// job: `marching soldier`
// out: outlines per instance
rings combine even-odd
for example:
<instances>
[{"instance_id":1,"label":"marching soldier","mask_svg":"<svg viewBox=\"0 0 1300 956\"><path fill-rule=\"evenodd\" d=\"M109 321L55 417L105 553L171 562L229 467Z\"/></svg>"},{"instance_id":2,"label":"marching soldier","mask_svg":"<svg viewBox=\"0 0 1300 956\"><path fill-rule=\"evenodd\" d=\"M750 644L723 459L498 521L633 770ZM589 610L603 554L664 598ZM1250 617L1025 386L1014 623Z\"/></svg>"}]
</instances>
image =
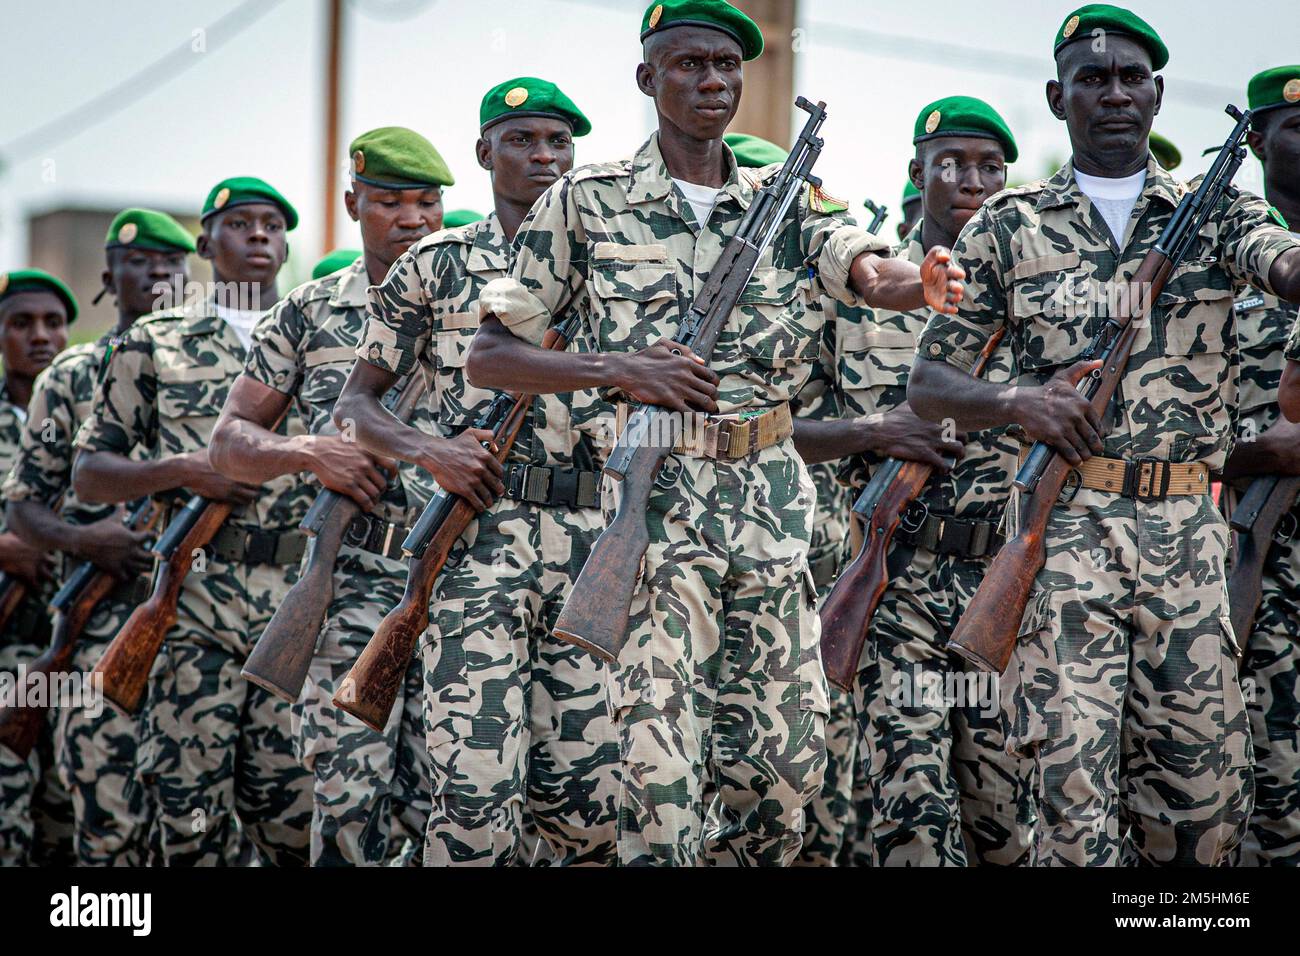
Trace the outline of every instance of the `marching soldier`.
<instances>
[{"instance_id":1,"label":"marching soldier","mask_svg":"<svg viewBox=\"0 0 1300 956\"><path fill-rule=\"evenodd\" d=\"M1055 507L1045 535L1046 563L1037 578L1002 687L1011 748L1033 758L1039 814L1035 851L1039 863L1112 865L1135 858L1150 864L1216 865L1238 843L1251 803L1250 731L1240 688L1223 576L1228 531L1210 496L1209 472L1222 466L1229 446L1239 360L1232 296L1246 281L1289 301L1300 298L1300 243L1276 222L1265 202L1243 191L1208 223L1141 326L1123 379L1103 423L1074 386L1101 363L1077 360L1097 329L1112 282L1127 281L1163 232L1187 188L1170 177L1148 151L1148 134L1161 102L1168 51L1153 27L1123 8L1092 4L1065 18L1054 40L1058 76L1047 85L1048 105L1069 130L1073 160L1051 178L1004 192L986 203L964 229L953 256L972 279L957 315L932 317L921 337L907 397L919 414L973 431L1017 422L1031 439L1046 441L1079 471L1074 499ZM967 373L989 335L1005 325L1019 379L1015 385L973 380Z\"/></svg>"},{"instance_id":2,"label":"marching soldier","mask_svg":"<svg viewBox=\"0 0 1300 956\"><path fill-rule=\"evenodd\" d=\"M87 675L148 588L152 558L145 544L147 532L126 529L120 508L82 503L71 489L74 436L90 412L103 364L135 320L154 310L160 285L169 290L188 280L187 255L195 250L193 238L170 215L146 209L126 209L113 219L105 239L104 291L116 296L118 322L95 342L64 350L36 381L20 449L3 490L10 524L45 550L63 554L62 583L81 562L89 561L120 579L120 585L98 606L82 633L73 660L73 670ZM57 755L60 777L72 796L75 824L74 845L78 865L144 865L150 810L146 794L135 774L137 721L97 702L78 707L58 706Z\"/></svg>"},{"instance_id":3,"label":"marching soldier","mask_svg":"<svg viewBox=\"0 0 1300 956\"><path fill-rule=\"evenodd\" d=\"M239 677L249 650L296 577L306 542L297 527L310 501L310 487L291 475L259 487L232 481L211 467L207 448L221 405L245 361L254 322L280 298L275 281L287 251L286 235L299 221L295 210L272 186L256 178L241 177L222 181L210 191L202 211L197 253L212 262L215 283L210 293L137 320L112 354L90 416L77 435L73 482L79 500L89 503L128 501L175 490L234 505L236 510L194 561L180 592L177 614L149 688L136 767L157 810L151 842L167 865L220 865L232 859L242 827L265 862L282 866L306 863L311 805L311 777L295 761L289 705ZM288 434L303 434L301 422L290 415ZM129 458L138 447L154 451L145 461Z\"/></svg>"},{"instance_id":4,"label":"marching soldier","mask_svg":"<svg viewBox=\"0 0 1300 956\"><path fill-rule=\"evenodd\" d=\"M905 241L911 234L922 213L922 197L920 191L910 178L906 182L902 193L901 200L902 221L897 226L898 235L900 242Z\"/></svg>"}]
</instances>

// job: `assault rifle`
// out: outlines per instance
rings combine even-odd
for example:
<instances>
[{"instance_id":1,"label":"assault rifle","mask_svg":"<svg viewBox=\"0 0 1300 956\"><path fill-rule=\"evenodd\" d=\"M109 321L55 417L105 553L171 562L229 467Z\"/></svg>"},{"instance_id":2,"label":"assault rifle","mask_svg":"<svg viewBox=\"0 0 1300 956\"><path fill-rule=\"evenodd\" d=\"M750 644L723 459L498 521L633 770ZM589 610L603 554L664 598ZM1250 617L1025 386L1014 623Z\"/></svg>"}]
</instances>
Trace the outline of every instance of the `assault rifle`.
<instances>
[{"instance_id":1,"label":"assault rifle","mask_svg":"<svg viewBox=\"0 0 1300 956\"><path fill-rule=\"evenodd\" d=\"M1295 505L1300 492L1300 476L1269 475L1255 478L1232 510L1229 523L1234 533L1232 568L1228 580L1228 587L1231 622L1240 647L1244 648L1253 629L1254 619L1262 597L1262 582L1265 561L1276 531Z\"/></svg>"}]
</instances>

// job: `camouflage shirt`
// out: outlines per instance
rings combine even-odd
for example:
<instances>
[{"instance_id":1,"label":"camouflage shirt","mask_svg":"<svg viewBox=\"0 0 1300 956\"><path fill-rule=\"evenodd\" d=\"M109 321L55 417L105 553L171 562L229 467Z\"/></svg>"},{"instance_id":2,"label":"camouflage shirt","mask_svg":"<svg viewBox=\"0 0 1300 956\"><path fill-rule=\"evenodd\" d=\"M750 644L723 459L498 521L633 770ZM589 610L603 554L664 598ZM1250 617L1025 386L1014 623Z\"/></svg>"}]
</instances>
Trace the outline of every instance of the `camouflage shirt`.
<instances>
[{"instance_id":1,"label":"camouflage shirt","mask_svg":"<svg viewBox=\"0 0 1300 956\"><path fill-rule=\"evenodd\" d=\"M317 434L330 421L333 407L355 361L355 350L365 319L369 281L363 258L337 272L294 289L257 323L243 374L284 394L295 396L297 411L311 434ZM400 463L397 479L389 483L374 513L380 519L407 526L413 525L432 493L428 476L414 465ZM416 406L409 424L429 434L437 434L427 398ZM392 398L405 380L395 385Z\"/></svg>"},{"instance_id":2,"label":"camouflage shirt","mask_svg":"<svg viewBox=\"0 0 1300 956\"><path fill-rule=\"evenodd\" d=\"M396 261L382 284L370 288L368 315L355 355L378 367L403 375L410 373L418 360L425 368L432 386L438 426L449 437L474 424L497 393L470 385L464 372L468 353L479 323L476 302L487 283L508 273L513 253L494 212L484 220L433 234L412 246ZM601 447L612 429L610 409L589 392L537 397L511 452L510 460L538 465L559 465L595 470ZM574 347L586 347L581 337Z\"/></svg>"},{"instance_id":3,"label":"camouflage shirt","mask_svg":"<svg viewBox=\"0 0 1300 956\"><path fill-rule=\"evenodd\" d=\"M1280 414L1277 401L1283 366L1293 351L1287 340L1300 314L1299 307L1252 288L1236 302L1237 339L1241 355L1241 374L1239 394L1239 440L1261 434L1277 422Z\"/></svg>"},{"instance_id":4,"label":"camouflage shirt","mask_svg":"<svg viewBox=\"0 0 1300 956\"><path fill-rule=\"evenodd\" d=\"M0 380L0 474L8 475L21 445L22 435L27 417L27 411L12 402L6 383ZM0 509L0 533L8 527L4 513Z\"/></svg>"},{"instance_id":5,"label":"camouflage shirt","mask_svg":"<svg viewBox=\"0 0 1300 956\"><path fill-rule=\"evenodd\" d=\"M837 337L839 382L849 414L868 415L893 410L905 402L907 381L915 356L917 343L929 317L929 309L900 312L876 308L863 313L844 312L839 316ZM949 474L933 476L921 498L932 513L972 519L998 520L1016 465L1019 444L1005 434L1005 428L969 434L965 456ZM884 460L875 455L850 459L842 476L855 487L864 486L873 468ZM922 243L922 226L919 222L893 253L919 266L926 256ZM1012 378L1007 348L999 346L982 377L991 382L1006 383Z\"/></svg>"},{"instance_id":6,"label":"camouflage shirt","mask_svg":"<svg viewBox=\"0 0 1300 956\"><path fill-rule=\"evenodd\" d=\"M158 457L205 450L229 389L245 363L246 352L233 329L217 315L211 302L190 302L180 308L155 313L135 321L111 356L91 412L75 439L75 447L92 451L110 451L127 456L138 447L155 449ZM312 485L293 473L264 484L256 503L236 511L229 520L233 526L279 531L296 529L314 495ZM304 434L302 421L292 409L280 433L293 435Z\"/></svg>"},{"instance_id":7,"label":"camouflage shirt","mask_svg":"<svg viewBox=\"0 0 1300 956\"><path fill-rule=\"evenodd\" d=\"M1053 177L996 194L979 210L958 238L953 259L967 271L966 295L957 315L933 314L920 338L919 355L969 370L987 337L1005 324L1016 370L1026 384L1043 384L1055 371L1076 361L1095 335L1118 283L1130 280L1188 190L1149 157L1145 185L1133 211L1126 245L1119 251L1104 220L1078 186L1069 163ZM1149 322L1141 323L1128 365L1107 414L1104 455L1129 459L1146 456L1173 461L1201 461L1220 469L1231 444L1238 375L1238 346L1232 306L1235 293L1251 282L1267 290L1268 272L1277 256L1300 245L1300 241L1275 223L1264 200L1244 191L1207 223L1157 300Z\"/></svg>"}]
</instances>

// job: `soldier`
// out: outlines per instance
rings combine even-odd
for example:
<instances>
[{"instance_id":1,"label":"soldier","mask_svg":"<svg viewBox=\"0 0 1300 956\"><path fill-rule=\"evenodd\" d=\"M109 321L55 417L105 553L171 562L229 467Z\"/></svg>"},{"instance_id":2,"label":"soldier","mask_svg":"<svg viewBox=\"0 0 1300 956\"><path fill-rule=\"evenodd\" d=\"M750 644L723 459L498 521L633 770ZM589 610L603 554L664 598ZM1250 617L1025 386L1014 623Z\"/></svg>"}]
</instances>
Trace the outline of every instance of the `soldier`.
<instances>
[{"instance_id":1,"label":"soldier","mask_svg":"<svg viewBox=\"0 0 1300 956\"><path fill-rule=\"evenodd\" d=\"M904 242L912 232L922 213L921 192L910 178L906 181L901 198L902 222L898 223L897 230L900 242Z\"/></svg>"},{"instance_id":2,"label":"soldier","mask_svg":"<svg viewBox=\"0 0 1300 956\"><path fill-rule=\"evenodd\" d=\"M1180 165L1182 159L1181 152L1172 141L1154 131L1149 134L1149 146L1152 153L1163 168L1167 171L1172 171Z\"/></svg>"},{"instance_id":3,"label":"soldier","mask_svg":"<svg viewBox=\"0 0 1300 956\"><path fill-rule=\"evenodd\" d=\"M313 865L380 864L389 856L391 821L395 816L420 841L429 809L427 793L401 793L399 769L404 754L422 753L419 669L411 667L412 690L395 705L384 734L377 733L331 703L334 692L386 614L400 600L406 578L400 545L431 494L426 476L405 464L390 481L378 469L394 467L369 455L347 434L321 434L350 369L364 320L368 286L380 283L395 261L414 243L442 227L442 188L455 182L445 162L429 140L408 129L390 126L363 133L350 144L352 186L343 196L349 216L360 224L363 258L293 290L259 322L242 374L232 387L212 438L212 463L233 479L258 484L307 470L325 487L352 497L367 513L356 517L335 562L333 593L302 697L297 704L299 760L315 775L310 859ZM310 435L287 439L269 430L292 401ZM429 403L421 402L412 416L412 428L435 434Z\"/></svg>"},{"instance_id":4,"label":"soldier","mask_svg":"<svg viewBox=\"0 0 1300 956\"><path fill-rule=\"evenodd\" d=\"M638 87L655 101L659 128L630 160L577 168L544 194L520 230L512 275L489 285L479 300L483 321L470 354L469 374L475 385L549 392L595 387L682 413L708 412L701 429L744 445L739 456L705 455L712 442L683 447L671 457L649 500L650 543L635 596L625 653L610 671L610 695L621 741L619 858L622 863L692 865L703 841L713 855L733 862L778 865L795 859L802 844L803 808L822 784L827 693L817 643L816 597L806 561L816 492L793 444L790 406L819 355L824 314L805 305L825 292L850 305L869 300L910 309L924 301L918 268L871 254L888 248L842 215L846 207L817 190L807 192L762 260L709 367L671 337L763 180L756 171L740 171L722 136L740 101L742 63L761 54L763 36L751 19L723 0L673 0L649 6L641 23L644 62L637 69ZM586 317L599 350L592 355L538 349L546 328L574 311ZM798 420L800 432L825 461L862 448L839 423ZM938 308L962 288L938 251L926 264L925 296ZM718 789L717 827L703 835L705 777ZM616 490L606 482L606 513L615 505Z\"/></svg>"},{"instance_id":5,"label":"soldier","mask_svg":"<svg viewBox=\"0 0 1300 956\"><path fill-rule=\"evenodd\" d=\"M101 372L108 357L136 319L154 310L160 284L167 290L188 280L186 256L195 250L193 238L170 215L146 209L125 209L113 219L105 239L104 291L116 296L118 322L95 342L64 350L36 381L20 450L3 488L10 525L44 549L64 555L60 584L80 563L88 561L120 579L120 584L97 608L82 633L73 660L73 669L87 675L136 605L147 594L152 558L144 543L148 533L124 528L122 509L81 503L71 489L74 436L89 414ZM150 813L146 795L134 773L137 739L136 721L97 701L92 706L60 704L56 751L61 781L71 792L75 823L74 846L78 865L144 865Z\"/></svg>"},{"instance_id":6,"label":"soldier","mask_svg":"<svg viewBox=\"0 0 1300 956\"><path fill-rule=\"evenodd\" d=\"M0 356L3 360L4 377L0 389L0 475L8 472L19 451L35 380L67 344L68 326L77 317L77 304L69 288L56 277L35 268L0 273ZM51 737L47 731L26 761L20 761L6 748L0 746L0 865L65 864L71 861L71 801L58 779ZM0 519L0 567L5 579L23 588L28 594L0 628L0 683L12 686L20 674L18 668L41 653L51 631L45 604L53 592L53 566L42 547L5 528Z\"/></svg>"},{"instance_id":7,"label":"soldier","mask_svg":"<svg viewBox=\"0 0 1300 956\"><path fill-rule=\"evenodd\" d=\"M346 248L340 248L329 252L314 265L311 274L313 280L322 279L351 265L363 256L362 250Z\"/></svg>"},{"instance_id":8,"label":"soldier","mask_svg":"<svg viewBox=\"0 0 1300 956\"><path fill-rule=\"evenodd\" d=\"M249 650L294 580L306 544L298 525L310 501L310 488L291 475L259 487L232 481L213 469L206 449L222 403L243 364L254 323L280 297L275 280L286 255L286 234L299 220L292 206L271 185L250 176L225 180L210 191L202 211L197 254L211 261L215 283L209 292L137 320L112 355L89 417L75 438L74 491L86 503L128 501L177 489L237 508L205 549L196 554L180 591L176 622L169 632L148 692L136 768L157 810L150 842L167 865L220 865L232 859L241 826L267 864L300 865L306 862L312 777L294 761L289 705L238 676ZM289 416L288 434L303 434L301 422ZM139 447L152 450L145 461L128 457Z\"/></svg>"},{"instance_id":9,"label":"soldier","mask_svg":"<svg viewBox=\"0 0 1300 956\"><path fill-rule=\"evenodd\" d=\"M1255 806L1236 862L1248 865L1300 865L1300 751L1296 736L1300 720L1300 600L1300 547L1295 538L1300 525L1300 506L1293 506L1267 553L1262 584L1263 594L1251 634L1237 635L1245 647L1240 669L1251 725L1255 762ZM1239 503L1241 490L1257 475L1300 475L1300 427L1280 418L1276 402L1286 341L1300 310L1263 290L1253 289L1236 301L1236 316L1241 362L1238 440L1223 470L1227 513ZM1262 71L1248 83L1248 101L1254 115L1248 144L1264 166L1265 196L1289 224L1300 222L1300 64Z\"/></svg>"},{"instance_id":10,"label":"soldier","mask_svg":"<svg viewBox=\"0 0 1300 956\"><path fill-rule=\"evenodd\" d=\"M549 637L556 614L601 525L597 494L596 445L601 407L590 393L536 400L504 469L482 445L492 433L474 426L494 395L467 382L465 359L477 324L476 304L483 287L509 269L516 230L540 194L573 166L573 140L590 132L588 119L558 87L542 79L525 77L505 81L487 92L481 103L477 161L491 173L495 210L488 218L426 238L400 257L382 284L373 287L355 366L336 408L335 421L354 421L358 440L372 451L416 464L448 491L466 498L482 512L436 581L430 629L419 649L425 680L425 715L433 804L425 845L425 864L509 865L519 858L525 808L545 844L539 851L556 864L613 862L617 752L604 700L602 671L586 654ZM430 373L442 438L425 436L383 412L378 399L420 364Z\"/></svg>"},{"instance_id":11,"label":"soldier","mask_svg":"<svg viewBox=\"0 0 1300 956\"><path fill-rule=\"evenodd\" d=\"M1240 688L1223 571L1228 531L1209 493L1209 471L1222 465L1230 442L1238 363L1232 294L1247 281L1291 301L1300 296L1300 242L1275 223L1265 202L1243 191L1207 224L1143 322L1105 426L1075 385L1100 363L1077 360L1104 318L1113 280L1127 281L1160 236L1187 188L1170 177L1147 151L1148 132L1162 100L1167 49L1155 30L1129 10L1092 4L1066 18L1055 37L1057 77L1046 85L1049 108L1067 124L1074 158L1052 178L1006 191L986 203L964 229L953 256L973 279L958 315L932 317L921 337L907 397L919 414L973 431L1016 422L1080 470L1077 494L1054 509L1046 533L1046 564L1037 577L1001 689L1011 748L1033 757L1039 815L1035 852L1039 863L1113 865L1135 857L1150 864L1216 864L1238 842L1250 811L1250 732ZM967 373L988 336L1005 324L1019 378L1015 385L973 380Z\"/></svg>"}]
</instances>

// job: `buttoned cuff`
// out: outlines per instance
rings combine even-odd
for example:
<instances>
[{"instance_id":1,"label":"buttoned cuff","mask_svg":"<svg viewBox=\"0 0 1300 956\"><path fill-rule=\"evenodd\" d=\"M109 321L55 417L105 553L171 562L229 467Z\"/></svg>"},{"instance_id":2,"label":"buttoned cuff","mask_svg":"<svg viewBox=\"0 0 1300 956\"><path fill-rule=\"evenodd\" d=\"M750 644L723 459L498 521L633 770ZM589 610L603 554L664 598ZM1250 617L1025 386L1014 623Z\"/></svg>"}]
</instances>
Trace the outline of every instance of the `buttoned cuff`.
<instances>
[{"instance_id":1,"label":"buttoned cuff","mask_svg":"<svg viewBox=\"0 0 1300 956\"><path fill-rule=\"evenodd\" d=\"M369 318L366 323L355 352L357 357L377 367L398 375L405 375L415 366L418 346L416 340L399 334L385 323Z\"/></svg>"},{"instance_id":2,"label":"buttoned cuff","mask_svg":"<svg viewBox=\"0 0 1300 956\"><path fill-rule=\"evenodd\" d=\"M927 338L924 334L918 345L917 356L922 359L937 361L942 361L967 373L971 371L975 363L978 353L962 348L943 338Z\"/></svg>"},{"instance_id":3,"label":"buttoned cuff","mask_svg":"<svg viewBox=\"0 0 1300 956\"><path fill-rule=\"evenodd\" d=\"M519 282L511 277L502 277L491 281L485 285L478 299L479 317L480 323L488 315L494 316L515 336L540 347L551 320L550 313L543 302Z\"/></svg>"},{"instance_id":4,"label":"buttoned cuff","mask_svg":"<svg viewBox=\"0 0 1300 956\"><path fill-rule=\"evenodd\" d=\"M886 240L870 233L858 226L845 225L838 229L827 239L817 262L818 274L827 293L843 304L855 307L864 307L868 305L849 285L850 269L854 260L863 253L873 253L883 258L889 258L892 254L892 248Z\"/></svg>"}]
</instances>

